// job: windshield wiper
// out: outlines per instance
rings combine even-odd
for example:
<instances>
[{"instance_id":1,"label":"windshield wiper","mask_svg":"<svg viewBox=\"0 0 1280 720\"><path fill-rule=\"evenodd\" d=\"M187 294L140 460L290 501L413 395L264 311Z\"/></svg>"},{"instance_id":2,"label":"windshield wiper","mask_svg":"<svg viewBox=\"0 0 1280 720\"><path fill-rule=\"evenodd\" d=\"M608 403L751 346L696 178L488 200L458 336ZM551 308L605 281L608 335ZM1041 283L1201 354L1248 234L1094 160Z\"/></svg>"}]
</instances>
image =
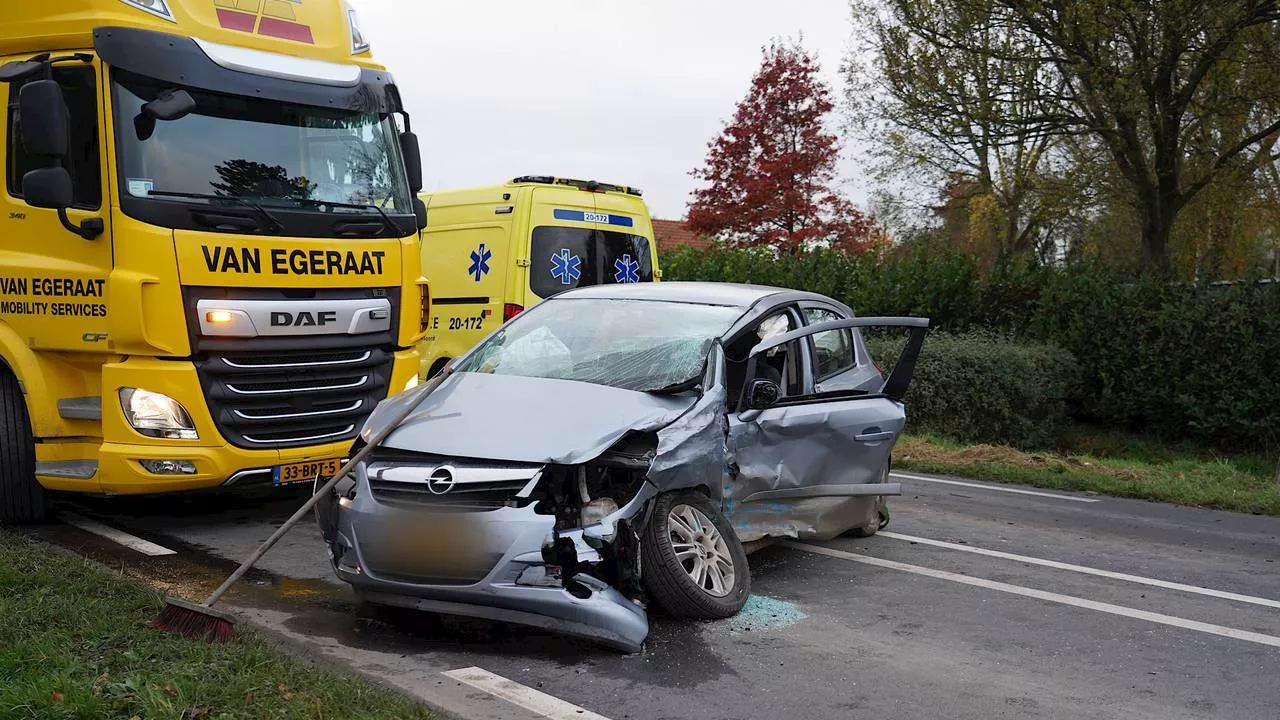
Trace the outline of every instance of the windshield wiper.
<instances>
[{"instance_id":1,"label":"windshield wiper","mask_svg":"<svg viewBox=\"0 0 1280 720\"><path fill-rule=\"evenodd\" d=\"M386 229L394 236L399 236L405 231L392 221L382 208L374 204L357 204L293 197L288 199L312 207L329 207L362 210L374 210L380 217Z\"/></svg>"},{"instance_id":2,"label":"windshield wiper","mask_svg":"<svg viewBox=\"0 0 1280 720\"><path fill-rule=\"evenodd\" d=\"M276 232L282 232L286 229L281 221L270 213L262 205L241 197L194 193L150 190L147 195L163 197L215 200L228 200L249 208L257 212L267 223L269 228Z\"/></svg>"}]
</instances>

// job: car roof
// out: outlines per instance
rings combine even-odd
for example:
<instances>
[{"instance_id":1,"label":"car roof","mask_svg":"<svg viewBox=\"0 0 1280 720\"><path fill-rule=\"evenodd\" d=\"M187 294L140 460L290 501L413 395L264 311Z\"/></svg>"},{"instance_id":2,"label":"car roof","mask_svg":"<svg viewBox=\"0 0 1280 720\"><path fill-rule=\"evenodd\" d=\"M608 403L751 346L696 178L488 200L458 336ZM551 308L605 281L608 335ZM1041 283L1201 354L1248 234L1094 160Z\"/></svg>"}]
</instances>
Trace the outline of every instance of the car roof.
<instances>
[{"instance_id":1,"label":"car roof","mask_svg":"<svg viewBox=\"0 0 1280 720\"><path fill-rule=\"evenodd\" d=\"M646 282L642 283L595 285L568 291L552 296L556 299L585 298L625 299L719 305L742 308L750 307L762 299L774 295L804 295L819 299L827 299L822 296L773 287L743 284L710 282Z\"/></svg>"}]
</instances>

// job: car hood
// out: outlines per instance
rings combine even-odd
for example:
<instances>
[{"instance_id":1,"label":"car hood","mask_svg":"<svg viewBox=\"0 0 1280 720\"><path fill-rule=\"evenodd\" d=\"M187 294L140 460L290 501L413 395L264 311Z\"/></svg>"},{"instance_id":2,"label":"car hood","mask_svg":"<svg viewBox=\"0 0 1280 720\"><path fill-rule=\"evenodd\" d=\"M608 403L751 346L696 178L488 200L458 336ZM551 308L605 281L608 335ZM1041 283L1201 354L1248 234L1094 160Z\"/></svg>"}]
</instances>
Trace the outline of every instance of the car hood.
<instances>
[{"instance_id":1,"label":"car hood","mask_svg":"<svg viewBox=\"0 0 1280 720\"><path fill-rule=\"evenodd\" d=\"M578 464L596 458L631 430L653 431L671 424L695 403L694 397L651 394L574 381L492 374L456 373L382 402L367 421L361 437L367 442L404 411L407 405L421 399L421 403L383 443L383 447L443 456L557 464Z\"/></svg>"}]
</instances>

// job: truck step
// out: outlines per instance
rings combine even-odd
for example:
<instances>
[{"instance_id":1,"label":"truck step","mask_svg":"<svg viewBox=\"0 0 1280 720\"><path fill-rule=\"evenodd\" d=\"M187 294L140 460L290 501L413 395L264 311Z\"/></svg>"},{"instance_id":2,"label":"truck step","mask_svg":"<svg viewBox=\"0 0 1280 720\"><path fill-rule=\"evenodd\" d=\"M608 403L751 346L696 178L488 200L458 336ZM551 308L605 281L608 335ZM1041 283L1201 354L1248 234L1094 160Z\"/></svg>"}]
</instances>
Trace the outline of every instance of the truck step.
<instances>
[{"instance_id":1,"label":"truck step","mask_svg":"<svg viewBox=\"0 0 1280 720\"><path fill-rule=\"evenodd\" d=\"M89 479L96 475L98 468L98 462L94 460L74 460L66 461L36 462L36 475L40 476L73 479Z\"/></svg>"},{"instance_id":2,"label":"truck step","mask_svg":"<svg viewBox=\"0 0 1280 720\"><path fill-rule=\"evenodd\" d=\"M96 396L92 397L66 398L58 400L57 404L59 413L62 418L67 419L94 420L99 422L102 418L102 406L101 397Z\"/></svg>"}]
</instances>

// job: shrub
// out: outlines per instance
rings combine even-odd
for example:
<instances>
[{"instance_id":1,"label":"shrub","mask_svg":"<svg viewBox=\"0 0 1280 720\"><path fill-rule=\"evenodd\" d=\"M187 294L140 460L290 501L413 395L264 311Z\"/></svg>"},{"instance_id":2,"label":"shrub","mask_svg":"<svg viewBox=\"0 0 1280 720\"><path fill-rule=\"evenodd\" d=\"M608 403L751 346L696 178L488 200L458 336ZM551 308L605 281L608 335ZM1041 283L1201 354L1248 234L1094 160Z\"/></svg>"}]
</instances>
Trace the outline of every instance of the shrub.
<instances>
[{"instance_id":1,"label":"shrub","mask_svg":"<svg viewBox=\"0 0 1280 720\"><path fill-rule=\"evenodd\" d=\"M822 250L778 257L750 250L682 250L662 256L665 279L746 282L809 290L834 297L863 315L914 315L931 317L933 328L953 334L978 330L1006 335L1021 343L1053 345L1079 360L1078 383L1071 389L1070 408L1074 418L1122 430L1137 430L1167 438L1188 439L1234 449L1274 448L1280 441L1280 284L1216 287L1152 280L1134 281L1104 267L1085 265L1064 269L1015 264L984 272L974 259L952 249L926 244L899 246L886 255L848 255ZM926 348L948 342L933 336ZM1026 435L1019 435L1010 442L1026 443Z\"/></svg>"},{"instance_id":2,"label":"shrub","mask_svg":"<svg viewBox=\"0 0 1280 720\"><path fill-rule=\"evenodd\" d=\"M936 432L961 441L1012 445L1024 448L1040 448L1052 446L1069 424L1068 401L1075 386L1076 363L1070 354L1051 345L1018 343L983 331L959 335L935 333L926 338L907 397L908 427L914 432ZM868 338L871 352L881 363L892 363L905 341Z\"/></svg>"}]
</instances>

